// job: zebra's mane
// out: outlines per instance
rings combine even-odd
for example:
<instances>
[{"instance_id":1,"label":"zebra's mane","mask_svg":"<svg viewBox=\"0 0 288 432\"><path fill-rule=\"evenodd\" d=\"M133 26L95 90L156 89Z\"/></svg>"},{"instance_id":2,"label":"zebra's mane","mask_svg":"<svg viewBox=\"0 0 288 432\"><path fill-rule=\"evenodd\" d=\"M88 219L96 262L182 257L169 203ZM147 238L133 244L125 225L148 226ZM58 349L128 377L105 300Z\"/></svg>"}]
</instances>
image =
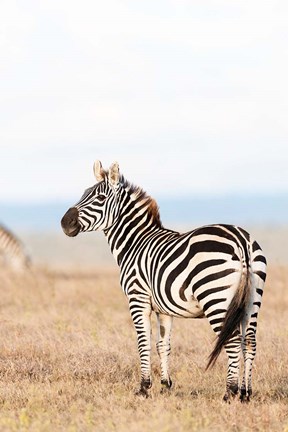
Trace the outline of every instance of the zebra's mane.
<instances>
[{"instance_id":1,"label":"zebra's mane","mask_svg":"<svg viewBox=\"0 0 288 432\"><path fill-rule=\"evenodd\" d=\"M156 224L160 227L163 227L160 217L159 208L157 202L150 196L140 187L135 185L124 178L123 175L120 175L120 183L124 189L126 189L129 193L130 194L134 194L135 198L136 198L137 202L142 202L146 204L147 204L147 209L149 214L153 219Z\"/></svg>"}]
</instances>

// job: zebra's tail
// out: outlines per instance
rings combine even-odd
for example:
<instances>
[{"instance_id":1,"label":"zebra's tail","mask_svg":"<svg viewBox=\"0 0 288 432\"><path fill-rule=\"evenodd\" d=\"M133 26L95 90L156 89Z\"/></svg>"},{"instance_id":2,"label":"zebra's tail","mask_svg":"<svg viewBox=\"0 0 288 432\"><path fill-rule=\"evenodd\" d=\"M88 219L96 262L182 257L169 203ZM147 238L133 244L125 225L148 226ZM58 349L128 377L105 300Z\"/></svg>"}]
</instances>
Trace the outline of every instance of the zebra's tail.
<instances>
[{"instance_id":1,"label":"zebra's tail","mask_svg":"<svg viewBox=\"0 0 288 432\"><path fill-rule=\"evenodd\" d=\"M233 335L235 331L239 329L240 324L244 316L246 308L248 304L250 296L251 287L250 264L249 262L243 262L241 281L240 282L239 287L234 296L228 308L223 324L222 328L219 335L214 348L209 357L208 363L206 367L206 370L213 367L222 349Z\"/></svg>"}]
</instances>

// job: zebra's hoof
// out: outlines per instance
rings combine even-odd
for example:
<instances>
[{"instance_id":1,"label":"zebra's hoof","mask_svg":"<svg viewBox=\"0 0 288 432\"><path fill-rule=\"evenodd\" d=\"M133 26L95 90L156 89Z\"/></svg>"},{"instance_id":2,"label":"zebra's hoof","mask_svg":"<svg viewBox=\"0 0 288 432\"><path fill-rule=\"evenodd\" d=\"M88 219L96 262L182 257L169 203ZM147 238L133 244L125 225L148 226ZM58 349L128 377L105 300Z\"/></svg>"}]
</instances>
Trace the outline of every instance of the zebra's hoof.
<instances>
[{"instance_id":1,"label":"zebra's hoof","mask_svg":"<svg viewBox=\"0 0 288 432\"><path fill-rule=\"evenodd\" d=\"M148 390L152 387L152 383L151 380L146 380L142 379L141 382L140 387L141 388L134 393L138 396L143 396L147 398L149 397L149 393Z\"/></svg>"},{"instance_id":2,"label":"zebra's hoof","mask_svg":"<svg viewBox=\"0 0 288 432\"><path fill-rule=\"evenodd\" d=\"M227 403L230 403L231 401L231 397L230 393L226 392L224 396L223 397L223 401Z\"/></svg>"},{"instance_id":3,"label":"zebra's hoof","mask_svg":"<svg viewBox=\"0 0 288 432\"><path fill-rule=\"evenodd\" d=\"M230 404L232 400L236 399L235 398L235 394L233 394L230 392L226 392L224 396L223 397L223 401L226 403Z\"/></svg>"},{"instance_id":4,"label":"zebra's hoof","mask_svg":"<svg viewBox=\"0 0 288 432\"><path fill-rule=\"evenodd\" d=\"M169 393L172 387L172 380L170 379L168 380L161 380L161 389L160 393L162 394L166 394Z\"/></svg>"},{"instance_id":5,"label":"zebra's hoof","mask_svg":"<svg viewBox=\"0 0 288 432\"><path fill-rule=\"evenodd\" d=\"M238 385L231 385L227 390L223 398L223 401L229 403L232 401L230 400L234 400L236 395L237 395L238 391Z\"/></svg>"},{"instance_id":6,"label":"zebra's hoof","mask_svg":"<svg viewBox=\"0 0 288 432\"><path fill-rule=\"evenodd\" d=\"M252 394L252 390L250 389L249 388L247 392L246 389L241 389L240 398L241 403L246 403L250 402L250 398Z\"/></svg>"},{"instance_id":7,"label":"zebra's hoof","mask_svg":"<svg viewBox=\"0 0 288 432\"><path fill-rule=\"evenodd\" d=\"M139 396L147 398L149 397L149 393L147 388L141 387L139 388L141 389L136 390L135 393L136 396Z\"/></svg>"}]
</instances>

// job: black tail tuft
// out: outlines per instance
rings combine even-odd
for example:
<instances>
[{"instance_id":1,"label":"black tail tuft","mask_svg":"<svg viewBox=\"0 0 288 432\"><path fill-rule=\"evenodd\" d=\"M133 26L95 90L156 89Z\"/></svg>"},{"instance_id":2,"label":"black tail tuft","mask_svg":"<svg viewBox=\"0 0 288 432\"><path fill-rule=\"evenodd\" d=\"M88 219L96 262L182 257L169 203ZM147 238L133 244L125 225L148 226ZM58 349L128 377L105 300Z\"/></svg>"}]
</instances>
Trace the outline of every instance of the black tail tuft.
<instances>
[{"instance_id":1,"label":"black tail tuft","mask_svg":"<svg viewBox=\"0 0 288 432\"><path fill-rule=\"evenodd\" d=\"M225 317L222 328L217 340L214 348L209 357L208 363L205 370L207 370L211 367L213 367L222 349L227 343L232 336L237 334L241 322L244 316L247 303L248 303L250 291L250 281L249 270L245 267L243 270L242 277L240 285L233 298L230 304Z\"/></svg>"}]
</instances>

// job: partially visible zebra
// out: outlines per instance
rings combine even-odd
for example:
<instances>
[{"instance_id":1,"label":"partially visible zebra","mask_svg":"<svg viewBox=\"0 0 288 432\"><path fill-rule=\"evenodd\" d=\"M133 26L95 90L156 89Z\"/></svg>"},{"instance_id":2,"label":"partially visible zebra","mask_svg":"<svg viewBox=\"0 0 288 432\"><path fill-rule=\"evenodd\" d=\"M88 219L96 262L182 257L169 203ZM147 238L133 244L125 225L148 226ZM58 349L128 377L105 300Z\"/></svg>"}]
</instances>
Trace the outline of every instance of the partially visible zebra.
<instances>
[{"instance_id":1,"label":"partially visible zebra","mask_svg":"<svg viewBox=\"0 0 288 432\"><path fill-rule=\"evenodd\" d=\"M30 258L27 253L21 241L9 230L2 225L0 225L0 263L2 267L18 270L22 270L28 268L30 265Z\"/></svg>"},{"instance_id":2,"label":"partially visible zebra","mask_svg":"<svg viewBox=\"0 0 288 432\"><path fill-rule=\"evenodd\" d=\"M239 389L239 373L241 353L244 357L244 370L242 383L240 389L240 400L248 401L252 393L251 377L252 373L252 365L256 352L256 333L258 313L261 303L266 273L266 260L258 243L243 229L232 225L221 224L204 226L183 234L163 227L156 202L140 188L132 185L119 174L118 163L113 163L108 172L103 169L100 161L95 161L94 168L97 184L87 189L78 203L67 211L61 222L64 233L72 238L83 231L103 230L120 269L120 281L124 292L128 298L130 311L137 334L141 366L141 380L139 394L147 395L152 383L150 357L151 346L150 337L151 330L150 323L151 312L156 311L158 326L158 340L156 345L161 364L161 383L164 389L172 387L172 383L168 370L168 357L170 353L170 337L173 317L196 318L206 317L217 336L216 344L209 358L208 367L214 364L224 346L228 357L228 370L224 400L228 400L236 395Z\"/></svg>"}]
</instances>

